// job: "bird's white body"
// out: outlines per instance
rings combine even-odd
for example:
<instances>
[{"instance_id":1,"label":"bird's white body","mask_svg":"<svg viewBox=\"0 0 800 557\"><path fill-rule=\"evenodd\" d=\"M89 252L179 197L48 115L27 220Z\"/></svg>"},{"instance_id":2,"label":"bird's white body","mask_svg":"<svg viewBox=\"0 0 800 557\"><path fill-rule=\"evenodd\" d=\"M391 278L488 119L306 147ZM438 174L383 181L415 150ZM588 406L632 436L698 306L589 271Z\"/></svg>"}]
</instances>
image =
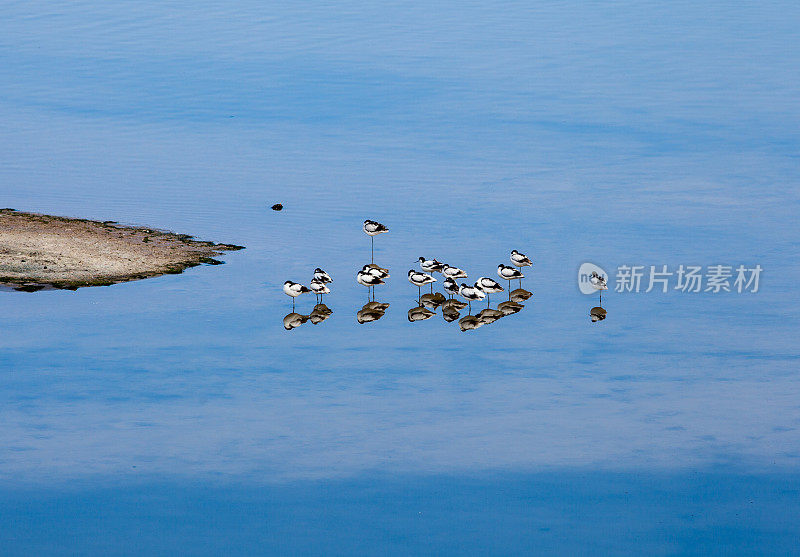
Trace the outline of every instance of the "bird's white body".
<instances>
[{"instance_id":1,"label":"bird's white body","mask_svg":"<svg viewBox=\"0 0 800 557\"><path fill-rule=\"evenodd\" d=\"M426 272L429 273L441 271L443 264L435 259L427 260L423 257L420 257L418 260L420 264L421 269Z\"/></svg>"},{"instance_id":2,"label":"bird's white body","mask_svg":"<svg viewBox=\"0 0 800 557\"><path fill-rule=\"evenodd\" d=\"M455 279L460 278L465 278L468 276L466 272L459 268L448 265L443 263L441 271L443 276Z\"/></svg>"},{"instance_id":3,"label":"bird's white body","mask_svg":"<svg viewBox=\"0 0 800 557\"><path fill-rule=\"evenodd\" d=\"M301 284L290 281L286 281L283 286L283 290L285 294L294 298L304 293L312 291L307 287Z\"/></svg>"},{"instance_id":4,"label":"bird's white body","mask_svg":"<svg viewBox=\"0 0 800 557\"><path fill-rule=\"evenodd\" d=\"M444 290L449 293L454 295L459 293L459 286L453 278L447 277L444 282L443 285Z\"/></svg>"},{"instance_id":5,"label":"bird's white body","mask_svg":"<svg viewBox=\"0 0 800 557\"><path fill-rule=\"evenodd\" d=\"M422 272L413 270L409 270L408 275L408 280L414 285L421 287L421 286L435 282L437 282L437 279L430 275Z\"/></svg>"},{"instance_id":6,"label":"bird's white body","mask_svg":"<svg viewBox=\"0 0 800 557\"><path fill-rule=\"evenodd\" d=\"M323 270L319 268L315 269L313 279L319 282L328 283L332 282L332 278Z\"/></svg>"},{"instance_id":7,"label":"bird's white body","mask_svg":"<svg viewBox=\"0 0 800 557\"><path fill-rule=\"evenodd\" d=\"M479 287L475 286L470 286L464 283L463 282L459 290L459 294L468 301L472 301L481 300L485 298L485 294Z\"/></svg>"},{"instance_id":8,"label":"bird's white body","mask_svg":"<svg viewBox=\"0 0 800 557\"><path fill-rule=\"evenodd\" d=\"M370 220L365 220L363 226L363 230L367 235L374 236L383 233L388 232L388 228L382 224L378 222Z\"/></svg>"},{"instance_id":9,"label":"bird's white body","mask_svg":"<svg viewBox=\"0 0 800 557\"><path fill-rule=\"evenodd\" d=\"M316 294L320 295L322 294L326 294L330 293L330 289L326 285L324 282L320 281L315 278L311 281L309 286L311 290Z\"/></svg>"},{"instance_id":10,"label":"bird's white body","mask_svg":"<svg viewBox=\"0 0 800 557\"><path fill-rule=\"evenodd\" d=\"M482 291L488 294L500 292L504 291L503 287L493 279L486 277L481 277L477 280L476 285L479 286Z\"/></svg>"},{"instance_id":11,"label":"bird's white body","mask_svg":"<svg viewBox=\"0 0 800 557\"><path fill-rule=\"evenodd\" d=\"M501 264L497 268L497 273L502 279L507 280L519 279L524 278L524 275L517 269L513 267Z\"/></svg>"},{"instance_id":12,"label":"bird's white body","mask_svg":"<svg viewBox=\"0 0 800 557\"><path fill-rule=\"evenodd\" d=\"M517 267L521 267L532 266L533 262L528 257L521 253L516 250L513 250L510 255L510 259L513 265Z\"/></svg>"},{"instance_id":13,"label":"bird's white body","mask_svg":"<svg viewBox=\"0 0 800 557\"><path fill-rule=\"evenodd\" d=\"M377 278L382 279L389 278L389 274L387 269L384 269L376 265L372 264L368 264L362 268L362 272L367 273Z\"/></svg>"},{"instance_id":14,"label":"bird's white body","mask_svg":"<svg viewBox=\"0 0 800 557\"><path fill-rule=\"evenodd\" d=\"M369 287L378 285L385 284L382 279L374 275L369 272L363 270L358 272L356 278L358 283Z\"/></svg>"},{"instance_id":15,"label":"bird's white body","mask_svg":"<svg viewBox=\"0 0 800 557\"><path fill-rule=\"evenodd\" d=\"M594 270L591 275L589 280L591 285L597 290L607 290L606 280L602 277Z\"/></svg>"}]
</instances>

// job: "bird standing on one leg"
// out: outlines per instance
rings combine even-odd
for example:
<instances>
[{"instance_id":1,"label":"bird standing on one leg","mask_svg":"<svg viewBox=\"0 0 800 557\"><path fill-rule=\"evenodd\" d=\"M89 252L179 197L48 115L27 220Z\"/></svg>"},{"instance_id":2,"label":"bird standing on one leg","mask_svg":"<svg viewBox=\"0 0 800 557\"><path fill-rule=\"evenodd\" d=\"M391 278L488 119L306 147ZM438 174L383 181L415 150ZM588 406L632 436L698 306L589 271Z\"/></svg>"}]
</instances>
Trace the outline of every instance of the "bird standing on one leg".
<instances>
[{"instance_id":1,"label":"bird standing on one leg","mask_svg":"<svg viewBox=\"0 0 800 557\"><path fill-rule=\"evenodd\" d=\"M295 298L300 295L304 293L311 292L309 288L301 284L286 280L283 286L283 292L292 298L293 312L295 307Z\"/></svg>"},{"instance_id":2,"label":"bird standing on one leg","mask_svg":"<svg viewBox=\"0 0 800 557\"><path fill-rule=\"evenodd\" d=\"M598 274L596 271L593 271L589 279L590 283L596 290L600 291L600 304L602 307L602 291L607 289L606 279Z\"/></svg>"},{"instance_id":3,"label":"bird standing on one leg","mask_svg":"<svg viewBox=\"0 0 800 557\"><path fill-rule=\"evenodd\" d=\"M512 250L510 255L510 259L513 265L519 268L530 266L534 265L533 264L532 260L525 255L521 253L516 250ZM521 286L521 277L520 279L520 288Z\"/></svg>"},{"instance_id":4,"label":"bird standing on one leg","mask_svg":"<svg viewBox=\"0 0 800 557\"><path fill-rule=\"evenodd\" d=\"M484 298L485 294L477 284L470 286L465 283L462 283L458 293L467 300L469 304L470 312L471 310L471 301L476 300L480 300Z\"/></svg>"},{"instance_id":5,"label":"bird standing on one leg","mask_svg":"<svg viewBox=\"0 0 800 557\"><path fill-rule=\"evenodd\" d=\"M487 308L490 303L489 294L498 292L502 292L504 290L502 286L492 279L487 277L480 277L476 283L476 284L481 290L487 294Z\"/></svg>"},{"instance_id":6,"label":"bird standing on one leg","mask_svg":"<svg viewBox=\"0 0 800 557\"><path fill-rule=\"evenodd\" d=\"M437 279L430 275L422 272L411 269L408 272L408 280L414 285L418 286L419 295L421 298L421 286L427 284L431 284L437 281Z\"/></svg>"},{"instance_id":7,"label":"bird standing on one leg","mask_svg":"<svg viewBox=\"0 0 800 557\"><path fill-rule=\"evenodd\" d=\"M375 263L374 262L374 236L379 234L388 232L388 228L379 222L366 219L363 224L363 229L365 233L371 237L371 251L372 257L371 262Z\"/></svg>"},{"instance_id":8,"label":"bird standing on one leg","mask_svg":"<svg viewBox=\"0 0 800 557\"><path fill-rule=\"evenodd\" d=\"M325 294L330 293L330 289L327 287L325 283L315 278L311 280L310 285L311 292L312 290L318 298L318 304L322 299L322 295Z\"/></svg>"},{"instance_id":9,"label":"bird standing on one leg","mask_svg":"<svg viewBox=\"0 0 800 557\"><path fill-rule=\"evenodd\" d=\"M510 292L510 281L516 279L521 279L525 276L517 269L507 265L501 264L498 267L497 272L498 276L503 279L508 281L508 287Z\"/></svg>"}]
</instances>

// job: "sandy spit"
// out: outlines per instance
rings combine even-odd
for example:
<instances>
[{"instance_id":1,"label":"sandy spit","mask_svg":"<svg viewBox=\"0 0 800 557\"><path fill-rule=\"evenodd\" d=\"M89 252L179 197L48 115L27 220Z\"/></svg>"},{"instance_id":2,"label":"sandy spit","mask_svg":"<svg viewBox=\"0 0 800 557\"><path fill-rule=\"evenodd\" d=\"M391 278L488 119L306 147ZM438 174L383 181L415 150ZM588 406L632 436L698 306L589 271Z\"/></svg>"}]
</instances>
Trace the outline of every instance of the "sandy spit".
<instances>
[{"instance_id":1,"label":"sandy spit","mask_svg":"<svg viewBox=\"0 0 800 557\"><path fill-rule=\"evenodd\" d=\"M0 209L0 286L30 291L48 288L71 289L88 286L102 286L167 274L175 274L195 265L223 263L213 258L225 251L244 249L240 246L195 240L192 236L144 227L123 226L113 221L95 221Z\"/></svg>"}]
</instances>

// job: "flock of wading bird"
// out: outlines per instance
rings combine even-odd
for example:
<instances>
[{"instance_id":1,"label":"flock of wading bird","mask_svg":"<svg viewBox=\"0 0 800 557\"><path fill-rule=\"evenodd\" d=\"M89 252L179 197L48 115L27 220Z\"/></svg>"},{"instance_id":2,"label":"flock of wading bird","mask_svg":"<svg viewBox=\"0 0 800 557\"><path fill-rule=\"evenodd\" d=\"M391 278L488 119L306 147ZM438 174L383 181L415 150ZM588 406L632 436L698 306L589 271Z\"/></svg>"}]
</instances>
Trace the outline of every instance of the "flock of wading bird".
<instances>
[{"instance_id":1,"label":"flock of wading bird","mask_svg":"<svg viewBox=\"0 0 800 557\"><path fill-rule=\"evenodd\" d=\"M410 269L407 275L408 281L418 288L417 305L408 310L408 322L414 322L430 319L441 306L443 320L450 322L457 320L461 331L473 330L496 321L503 317L517 313L523 309L523 302L532 296L531 292L522 288L523 268L533 266L531 259L514 249L509 256L512 265L498 264L497 276L507 282L508 299L499 303L496 309L490 308L490 295L507 290L501 284L491 278L483 276L472 284L456 281L469 277L464 270L433 259L418 258L420 270ZM292 298L292 312L284 317L283 323L286 330L294 329L309 321L316 325L328 318L333 312L323 301L323 296L331 292L329 284L333 282L329 274L317 267L308 286L288 280L283 284L283 292ZM368 288L368 302L355 314L359 324L380 320L390 305L375 301L375 287L385 284L390 275L389 270L374 263L374 236L388 232L387 227L377 221L365 220L362 229L371 239L371 263L363 266L356 274L356 282ZM295 313L295 298L306 293L314 293L318 301L308 315ZM487 307L472 315L471 302L487 300ZM434 273L441 275L444 294L433 290L433 284L439 282ZM519 287L512 290L512 281L519 281ZM428 285L431 292L423 294L421 289ZM468 315L461 317L461 311L468 307ZM465 302L455 297L460 296Z\"/></svg>"}]
</instances>

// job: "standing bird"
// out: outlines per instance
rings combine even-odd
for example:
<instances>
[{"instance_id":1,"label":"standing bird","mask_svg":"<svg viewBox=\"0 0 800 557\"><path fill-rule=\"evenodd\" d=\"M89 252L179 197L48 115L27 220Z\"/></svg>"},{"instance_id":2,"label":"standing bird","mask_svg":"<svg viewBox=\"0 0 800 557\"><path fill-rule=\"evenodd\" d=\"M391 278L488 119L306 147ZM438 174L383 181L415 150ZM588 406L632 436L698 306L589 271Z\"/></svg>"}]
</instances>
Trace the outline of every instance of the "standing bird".
<instances>
[{"instance_id":1,"label":"standing bird","mask_svg":"<svg viewBox=\"0 0 800 557\"><path fill-rule=\"evenodd\" d=\"M471 301L476 300L482 300L485 296L484 292L477 285L471 286L467 285L466 283L462 283L459 290L459 294L468 301L471 312Z\"/></svg>"},{"instance_id":2,"label":"standing bird","mask_svg":"<svg viewBox=\"0 0 800 557\"><path fill-rule=\"evenodd\" d=\"M414 285L418 286L419 294L421 298L421 286L428 284L432 284L433 282L437 282L437 279L430 275L422 272L411 269L408 272L408 280Z\"/></svg>"},{"instance_id":3,"label":"standing bird","mask_svg":"<svg viewBox=\"0 0 800 557\"><path fill-rule=\"evenodd\" d=\"M362 267L362 272L368 273L382 280L390 277L388 269L382 268L374 264L367 264Z\"/></svg>"},{"instance_id":4,"label":"standing bird","mask_svg":"<svg viewBox=\"0 0 800 557\"><path fill-rule=\"evenodd\" d=\"M322 300L322 295L325 294L330 293L330 289L326 285L325 283L315 278L310 281L310 290L314 292L318 297L317 301L319 304Z\"/></svg>"},{"instance_id":5,"label":"standing bird","mask_svg":"<svg viewBox=\"0 0 800 557\"><path fill-rule=\"evenodd\" d=\"M513 265L519 268L521 268L534 265L533 264L532 260L525 255L521 253L516 250L512 250L510 255L510 259ZM520 280L520 288L521 286L521 278Z\"/></svg>"},{"instance_id":6,"label":"standing bird","mask_svg":"<svg viewBox=\"0 0 800 557\"><path fill-rule=\"evenodd\" d=\"M283 286L283 292L292 298L293 308L294 313L295 303L294 298L304 293L312 291L307 287L301 284L286 280Z\"/></svg>"},{"instance_id":7,"label":"standing bird","mask_svg":"<svg viewBox=\"0 0 800 557\"><path fill-rule=\"evenodd\" d=\"M480 277L476 283L476 286L480 287L481 290L487 294L487 308L490 302L488 294L499 292L501 292L505 289L498 283L492 279L487 277Z\"/></svg>"},{"instance_id":8,"label":"standing bird","mask_svg":"<svg viewBox=\"0 0 800 557\"><path fill-rule=\"evenodd\" d=\"M421 269L427 273L438 272L442 270L443 264L435 259L427 260L421 256L418 260L420 264Z\"/></svg>"},{"instance_id":9,"label":"standing bird","mask_svg":"<svg viewBox=\"0 0 800 557\"><path fill-rule=\"evenodd\" d=\"M362 270L357 273L356 279L358 283L368 287L368 289L377 285L385 284L383 280L377 276L374 275L369 272L362 269Z\"/></svg>"},{"instance_id":10,"label":"standing bird","mask_svg":"<svg viewBox=\"0 0 800 557\"><path fill-rule=\"evenodd\" d=\"M382 224L368 219L364 221L363 228L364 232L371 237L372 246L371 248L372 258L372 262L374 262L374 236L383 233L388 232L388 228Z\"/></svg>"},{"instance_id":11,"label":"standing bird","mask_svg":"<svg viewBox=\"0 0 800 557\"><path fill-rule=\"evenodd\" d=\"M315 268L313 279L323 283L331 283L332 279L325 271L320 268Z\"/></svg>"},{"instance_id":12,"label":"standing bird","mask_svg":"<svg viewBox=\"0 0 800 557\"><path fill-rule=\"evenodd\" d=\"M460 278L467 278L467 273L461 269L456 267L451 266L444 263L440 272L447 278L451 278L455 279Z\"/></svg>"},{"instance_id":13,"label":"standing bird","mask_svg":"<svg viewBox=\"0 0 800 557\"><path fill-rule=\"evenodd\" d=\"M444 282L443 285L444 290L452 296L459 294L459 286L453 278L447 277Z\"/></svg>"},{"instance_id":14,"label":"standing bird","mask_svg":"<svg viewBox=\"0 0 800 557\"><path fill-rule=\"evenodd\" d=\"M509 285L508 286L510 291L510 281L516 279L521 279L525 276L517 269L513 267L502 264L498 265L497 274L503 279L509 281Z\"/></svg>"},{"instance_id":15,"label":"standing bird","mask_svg":"<svg viewBox=\"0 0 800 557\"><path fill-rule=\"evenodd\" d=\"M512 264L517 267L521 267L532 266L533 264L530 258L516 250L512 250L510 257Z\"/></svg>"},{"instance_id":16,"label":"standing bird","mask_svg":"<svg viewBox=\"0 0 800 557\"><path fill-rule=\"evenodd\" d=\"M600 291L600 305L602 305L602 291L607 289L606 279L598 274L596 271L593 271L589 279L590 283L595 289Z\"/></svg>"}]
</instances>

